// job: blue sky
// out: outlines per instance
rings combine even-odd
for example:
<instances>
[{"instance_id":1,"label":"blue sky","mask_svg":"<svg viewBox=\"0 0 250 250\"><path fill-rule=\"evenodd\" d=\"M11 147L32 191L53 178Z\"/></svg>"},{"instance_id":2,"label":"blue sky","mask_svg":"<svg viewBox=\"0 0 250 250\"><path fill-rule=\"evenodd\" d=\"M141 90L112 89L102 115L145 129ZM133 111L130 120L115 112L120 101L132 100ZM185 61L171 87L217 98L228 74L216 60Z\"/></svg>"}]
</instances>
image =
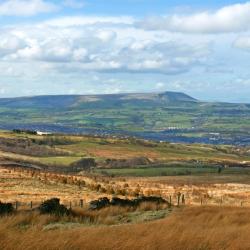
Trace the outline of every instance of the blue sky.
<instances>
[{"instance_id":1,"label":"blue sky","mask_svg":"<svg viewBox=\"0 0 250 250\"><path fill-rule=\"evenodd\" d=\"M51 94L87 94L133 92L146 92L181 91L203 100L216 100L234 102L250 102L250 2L244 1L194 1L138 0L78 0L0 0L0 97L4 97Z\"/></svg>"}]
</instances>

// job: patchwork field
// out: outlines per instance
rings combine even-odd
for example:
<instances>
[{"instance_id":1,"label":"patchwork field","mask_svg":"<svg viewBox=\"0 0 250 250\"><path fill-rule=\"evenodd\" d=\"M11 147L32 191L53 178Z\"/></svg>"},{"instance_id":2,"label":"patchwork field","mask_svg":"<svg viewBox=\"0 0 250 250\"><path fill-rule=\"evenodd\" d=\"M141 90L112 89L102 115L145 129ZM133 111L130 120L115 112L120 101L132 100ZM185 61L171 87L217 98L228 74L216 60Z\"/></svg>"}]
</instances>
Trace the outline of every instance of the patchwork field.
<instances>
[{"instance_id":1,"label":"patchwork field","mask_svg":"<svg viewBox=\"0 0 250 250\"><path fill-rule=\"evenodd\" d=\"M146 140L136 139L132 137L125 138L113 137L101 137L81 136L59 135L40 136L26 133L20 133L6 132L2 131L0 134L0 162L12 161L30 163L46 168L53 168L68 167L70 172L72 164L82 159L91 158L95 160L96 164L89 166L93 171L93 166L97 169L128 168L135 168L144 167L157 169L158 168L166 168L165 174L168 175L169 169L175 167L188 168L186 174L190 171L194 174L201 172L212 173L220 167L223 173L236 173L240 170L236 168L240 166L242 171L244 167L247 174L247 167L250 166L250 148L246 147L205 145L201 144L181 144L162 142L155 142ZM176 173L170 171L170 175L176 175ZM197 170L191 171L194 167ZM180 174L184 174L181 169ZM164 174L164 170L160 170Z\"/></svg>"},{"instance_id":2,"label":"patchwork field","mask_svg":"<svg viewBox=\"0 0 250 250\"><path fill-rule=\"evenodd\" d=\"M215 103L203 102L195 99L183 93L169 92L163 93L148 93L80 96L46 96L14 98L0 100L0 129L12 129L17 128L36 130L45 130L53 132L94 134L102 135L105 134L111 135L120 134L140 137L146 139L150 139L177 142L219 144L250 145L250 136L249 132L250 124L250 106L247 104Z\"/></svg>"}]
</instances>

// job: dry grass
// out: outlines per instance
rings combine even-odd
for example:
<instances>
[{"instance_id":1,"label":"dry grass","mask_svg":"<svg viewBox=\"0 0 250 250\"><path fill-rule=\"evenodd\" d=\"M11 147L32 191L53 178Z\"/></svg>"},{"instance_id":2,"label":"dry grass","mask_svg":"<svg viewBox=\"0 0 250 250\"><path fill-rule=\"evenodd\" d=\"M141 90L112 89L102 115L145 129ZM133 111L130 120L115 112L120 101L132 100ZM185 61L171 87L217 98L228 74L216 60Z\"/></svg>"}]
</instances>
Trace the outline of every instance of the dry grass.
<instances>
[{"instance_id":1,"label":"dry grass","mask_svg":"<svg viewBox=\"0 0 250 250\"><path fill-rule=\"evenodd\" d=\"M60 198L61 202L68 206L71 202L73 206L79 205L79 201L82 199L85 203L103 196L103 194L92 190L84 186L79 186L76 181L72 184L72 177L64 175L56 174L52 174L36 173L33 177L31 171L9 169L5 169L0 167L0 200L3 202L13 202L17 201L21 203L28 205L32 201L34 206L35 205L42 202L41 201L55 197ZM84 177L76 177L87 182L91 183L91 179ZM63 178L67 178L67 183L62 183Z\"/></svg>"},{"instance_id":2,"label":"dry grass","mask_svg":"<svg viewBox=\"0 0 250 250\"><path fill-rule=\"evenodd\" d=\"M23 170L5 169L0 167L0 200L4 202L13 202L17 201L25 203L28 207L31 201L35 204L47 199L55 197L60 198L62 203L69 207L70 201L72 206L79 206L79 201L82 199L85 203L104 196L110 198L114 195L121 197L133 198L137 194L149 196L152 195L158 196L159 195L166 199L171 195L173 204L176 204L178 192L185 195L186 204L191 205L200 205L201 199L204 204L208 205L241 206L250 206L250 185L248 175L241 178L233 176L222 177L192 176L165 177L151 178L118 178L65 175L61 174L45 173L41 172L33 175L33 171ZM79 182L84 182L85 186L79 186Z\"/></svg>"},{"instance_id":3,"label":"dry grass","mask_svg":"<svg viewBox=\"0 0 250 250\"><path fill-rule=\"evenodd\" d=\"M144 249L148 250L155 249L168 249L191 250L202 249L206 250L210 249L219 250L223 249L232 250L245 250L250 249L250 240L249 236L250 228L250 209L244 208L194 207L177 210L170 216L165 219L152 222L129 225L89 227L62 228L60 229L56 228L49 230L43 230L44 225L57 222L55 218L46 216L35 215L24 215L2 218L0 220L0 235L1 249L19 249L24 250L35 249L74 249L72 250L81 249L87 250L100 249ZM24 228L27 223L34 224L29 228Z\"/></svg>"}]
</instances>

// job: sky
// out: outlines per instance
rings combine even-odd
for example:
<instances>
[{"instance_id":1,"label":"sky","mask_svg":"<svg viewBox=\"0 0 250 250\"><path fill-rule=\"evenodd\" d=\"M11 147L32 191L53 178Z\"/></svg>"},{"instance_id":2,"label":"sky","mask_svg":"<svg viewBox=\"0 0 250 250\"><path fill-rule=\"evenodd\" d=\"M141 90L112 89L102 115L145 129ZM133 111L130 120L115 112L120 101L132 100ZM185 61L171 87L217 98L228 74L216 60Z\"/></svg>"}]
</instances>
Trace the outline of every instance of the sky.
<instances>
[{"instance_id":1,"label":"sky","mask_svg":"<svg viewBox=\"0 0 250 250\"><path fill-rule=\"evenodd\" d=\"M184 92L198 99L207 101L250 102L250 1L216 0L203 1L193 0L52 0L0 0L0 97L32 96L38 95L75 94L100 94L142 92L156 92L173 91Z\"/></svg>"}]
</instances>

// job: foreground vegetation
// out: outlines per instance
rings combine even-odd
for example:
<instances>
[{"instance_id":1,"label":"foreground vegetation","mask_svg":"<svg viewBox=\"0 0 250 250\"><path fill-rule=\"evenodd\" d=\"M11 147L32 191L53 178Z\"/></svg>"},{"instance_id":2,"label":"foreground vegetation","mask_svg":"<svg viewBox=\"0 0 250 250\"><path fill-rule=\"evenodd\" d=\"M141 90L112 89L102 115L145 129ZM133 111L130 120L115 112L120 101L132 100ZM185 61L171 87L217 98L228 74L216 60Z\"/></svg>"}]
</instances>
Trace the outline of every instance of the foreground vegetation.
<instances>
[{"instance_id":1,"label":"foreground vegetation","mask_svg":"<svg viewBox=\"0 0 250 250\"><path fill-rule=\"evenodd\" d=\"M192 249L219 250L223 249L232 250L245 250L250 249L249 230L250 232L250 210L246 208L220 207L188 207L175 210L165 218L151 222L135 224L113 226L103 225L89 227L85 224L80 222L49 215L41 215L37 213L21 213L14 215L0 218L0 240L2 249L92 249L162 249ZM104 221L108 214L113 214L109 211L99 211L99 217ZM120 210L118 214L124 214ZM108 219L105 224L109 224Z\"/></svg>"}]
</instances>

